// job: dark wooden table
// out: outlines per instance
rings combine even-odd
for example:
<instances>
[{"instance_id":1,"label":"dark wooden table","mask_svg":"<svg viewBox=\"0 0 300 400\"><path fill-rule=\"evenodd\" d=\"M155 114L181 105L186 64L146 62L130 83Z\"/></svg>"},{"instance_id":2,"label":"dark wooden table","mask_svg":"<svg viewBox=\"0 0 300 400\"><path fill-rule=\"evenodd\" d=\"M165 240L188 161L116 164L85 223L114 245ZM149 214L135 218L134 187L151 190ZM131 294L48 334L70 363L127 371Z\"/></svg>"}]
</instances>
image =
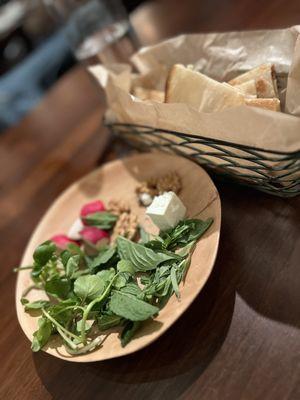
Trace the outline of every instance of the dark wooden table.
<instances>
[{"instance_id":1,"label":"dark wooden table","mask_svg":"<svg viewBox=\"0 0 300 400\"><path fill-rule=\"evenodd\" d=\"M1 296L0 307L1 334L0 339L0 398L5 400L66 399L187 399L220 400L247 399L267 400L300 399L300 198L284 200L238 186L216 182L221 197L223 214L220 248L213 273L200 295L183 317L158 341L142 351L127 357L106 362L84 365L63 362L44 353L33 354L16 318L14 300L15 277L11 269L18 264L31 231L56 196L71 183L103 162L114 158L123 151L122 144L109 140L107 132L100 126L105 106L102 93L94 87L86 73L77 67L61 80L34 111L19 125L0 137L0 292ZM134 23L144 41L150 42L166 36L184 31L201 31L285 26L296 23L300 15L300 3L296 1L223 1L211 0L207 2L188 0L178 2L169 0L143 6L133 16ZM144 22L151 21L151 29Z\"/></svg>"}]
</instances>

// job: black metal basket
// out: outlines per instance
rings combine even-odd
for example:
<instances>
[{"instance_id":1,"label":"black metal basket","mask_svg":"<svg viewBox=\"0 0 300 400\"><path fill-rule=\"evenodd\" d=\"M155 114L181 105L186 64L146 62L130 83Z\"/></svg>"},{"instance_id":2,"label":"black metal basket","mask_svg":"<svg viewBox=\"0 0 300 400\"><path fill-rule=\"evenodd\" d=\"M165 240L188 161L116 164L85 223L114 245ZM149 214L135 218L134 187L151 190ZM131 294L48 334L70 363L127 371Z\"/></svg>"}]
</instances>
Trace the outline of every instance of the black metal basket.
<instances>
[{"instance_id":1,"label":"black metal basket","mask_svg":"<svg viewBox=\"0 0 300 400\"><path fill-rule=\"evenodd\" d=\"M113 133L123 138L135 147L151 149L158 149L179 154L188 158L200 164L206 168L242 184L253 187L259 190L279 196L284 197L291 197L300 194L300 150L295 152L287 153L251 147L243 145L215 139L211 139L196 135L182 133L161 129L155 129L150 127L138 125L119 123L107 123L106 124Z\"/></svg>"}]
</instances>

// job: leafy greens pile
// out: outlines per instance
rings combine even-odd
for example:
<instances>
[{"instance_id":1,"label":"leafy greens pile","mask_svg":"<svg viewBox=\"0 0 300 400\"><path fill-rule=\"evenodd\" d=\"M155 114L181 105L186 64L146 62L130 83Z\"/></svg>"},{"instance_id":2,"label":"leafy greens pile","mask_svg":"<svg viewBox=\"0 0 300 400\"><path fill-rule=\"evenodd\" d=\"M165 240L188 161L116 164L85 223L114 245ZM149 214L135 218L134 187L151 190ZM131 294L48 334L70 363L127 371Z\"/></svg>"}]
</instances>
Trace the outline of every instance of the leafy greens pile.
<instances>
[{"instance_id":1,"label":"leafy greens pile","mask_svg":"<svg viewBox=\"0 0 300 400\"><path fill-rule=\"evenodd\" d=\"M38 323L38 330L33 334L32 351L38 351L45 346L52 334L60 334L67 351L71 354L82 354L93 350L101 344L105 337L105 331L115 327L120 328L120 339L123 347L128 343L143 322L157 315L173 293L179 298L179 283L183 280L189 265L194 245L212 224L212 219L205 220L189 219L179 222L175 228L162 232L157 236L151 238L141 229L141 240L137 244L119 235L116 244L103 246L94 256L87 255L80 247L73 244L69 245L67 250L62 251L50 240L38 246L33 255L33 265L25 268L31 268L32 287L45 291L49 299L31 302L24 296L21 300L26 312L37 312L41 314Z\"/></svg>"}]
</instances>

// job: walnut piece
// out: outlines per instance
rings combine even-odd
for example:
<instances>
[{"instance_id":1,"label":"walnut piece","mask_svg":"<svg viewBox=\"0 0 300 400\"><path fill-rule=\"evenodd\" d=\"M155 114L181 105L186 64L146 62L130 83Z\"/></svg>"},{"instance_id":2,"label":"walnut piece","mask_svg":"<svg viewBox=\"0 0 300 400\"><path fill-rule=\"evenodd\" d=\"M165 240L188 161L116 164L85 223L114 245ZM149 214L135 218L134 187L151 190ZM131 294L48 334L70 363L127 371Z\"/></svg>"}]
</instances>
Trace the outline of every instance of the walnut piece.
<instances>
[{"instance_id":1,"label":"walnut piece","mask_svg":"<svg viewBox=\"0 0 300 400\"><path fill-rule=\"evenodd\" d=\"M118 216L122 214L123 213L130 213L130 207L124 202L116 200L110 200L107 207L107 211Z\"/></svg>"},{"instance_id":2,"label":"walnut piece","mask_svg":"<svg viewBox=\"0 0 300 400\"><path fill-rule=\"evenodd\" d=\"M112 233L111 240L112 242L116 242L115 241L119 235L127 238L131 240L133 240L137 234L138 228L138 223L137 216L132 213L131 211L127 212L125 211L120 214L118 219L115 225Z\"/></svg>"},{"instance_id":3,"label":"walnut piece","mask_svg":"<svg viewBox=\"0 0 300 400\"><path fill-rule=\"evenodd\" d=\"M159 194L163 194L165 192L171 191L177 194L180 192L182 186L181 185L181 181L179 176L174 172L173 172L166 175L157 179L157 185L156 185L159 192Z\"/></svg>"},{"instance_id":4,"label":"walnut piece","mask_svg":"<svg viewBox=\"0 0 300 400\"><path fill-rule=\"evenodd\" d=\"M142 194L147 194L152 197L156 196L165 192L172 191L177 194L179 193L182 187L180 178L176 172L172 172L164 176L157 178L151 178L147 181L143 182L136 188L136 192L138 196L139 202L146 206L148 205L143 201Z\"/></svg>"}]
</instances>

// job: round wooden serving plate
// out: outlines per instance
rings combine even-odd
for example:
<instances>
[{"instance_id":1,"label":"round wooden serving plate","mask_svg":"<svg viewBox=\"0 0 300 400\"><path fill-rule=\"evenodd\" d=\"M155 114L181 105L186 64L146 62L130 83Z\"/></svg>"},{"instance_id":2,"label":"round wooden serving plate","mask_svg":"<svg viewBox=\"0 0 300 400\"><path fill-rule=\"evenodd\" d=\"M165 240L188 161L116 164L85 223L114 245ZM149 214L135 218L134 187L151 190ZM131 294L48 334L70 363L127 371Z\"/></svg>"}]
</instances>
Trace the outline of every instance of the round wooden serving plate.
<instances>
[{"instance_id":1,"label":"round wooden serving plate","mask_svg":"<svg viewBox=\"0 0 300 400\"><path fill-rule=\"evenodd\" d=\"M70 356L65 350L59 337L54 337L44 350L51 355L74 362L87 362L98 361L123 356L134 352L148 345L154 341L161 335L182 315L202 289L212 270L217 252L220 232L221 216L221 209L219 195L213 183L205 171L193 162L181 157L159 153L147 153L109 163L92 172L75 183L60 195L44 216L34 232L26 248L22 261L22 265L32 264L32 254L37 245L58 233L66 233L73 222L78 216L82 205L95 199L100 199L107 203L110 199L122 200L131 205L132 211L138 215L139 223L149 232L157 234L157 230L145 214L145 208L138 205L135 189L139 182L175 171L180 175L182 183L182 189L179 196L187 208L189 217L195 217L203 219L214 217L214 223L198 243L193 254L191 264L184 283L180 286L181 298L179 302L174 295L155 319L147 322L143 326L137 333L135 337L126 347L122 348L117 332L111 333L98 350L81 356ZM25 270L18 273L16 293L16 303L18 319L21 326L27 337L31 340L33 333L36 329L38 316L33 316L25 313L20 301L23 292L30 284L30 271ZM31 291L27 298L34 300L40 299L44 293L40 291Z\"/></svg>"}]
</instances>

